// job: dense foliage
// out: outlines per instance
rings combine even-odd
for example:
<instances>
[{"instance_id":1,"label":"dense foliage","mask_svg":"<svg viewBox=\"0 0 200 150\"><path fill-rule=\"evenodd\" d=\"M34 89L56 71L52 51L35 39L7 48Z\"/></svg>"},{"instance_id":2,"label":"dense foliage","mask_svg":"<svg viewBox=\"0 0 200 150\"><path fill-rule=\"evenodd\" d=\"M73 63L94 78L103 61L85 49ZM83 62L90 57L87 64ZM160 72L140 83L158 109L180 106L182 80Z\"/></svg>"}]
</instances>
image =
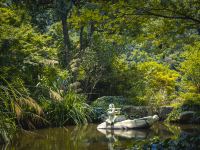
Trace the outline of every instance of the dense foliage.
<instances>
[{"instance_id":1,"label":"dense foliage","mask_svg":"<svg viewBox=\"0 0 200 150\"><path fill-rule=\"evenodd\" d=\"M32 128L43 127L47 125L60 126L73 123L78 124L87 122L91 113L91 107L87 104L102 96L122 96L126 98L128 104L157 106L166 105L200 105L200 37L199 20L200 16L198 0L179 0L175 1L169 0L137 1L139 0L117 1L89 1L85 0L77 1L67 0L45 1L35 1L23 0L19 1L11 0L0 0L0 114L7 113L5 120L11 120L10 127ZM2 117L0 124L5 127L4 122ZM0 136L3 132L7 132L6 126L4 131L0 131Z\"/></svg>"}]
</instances>

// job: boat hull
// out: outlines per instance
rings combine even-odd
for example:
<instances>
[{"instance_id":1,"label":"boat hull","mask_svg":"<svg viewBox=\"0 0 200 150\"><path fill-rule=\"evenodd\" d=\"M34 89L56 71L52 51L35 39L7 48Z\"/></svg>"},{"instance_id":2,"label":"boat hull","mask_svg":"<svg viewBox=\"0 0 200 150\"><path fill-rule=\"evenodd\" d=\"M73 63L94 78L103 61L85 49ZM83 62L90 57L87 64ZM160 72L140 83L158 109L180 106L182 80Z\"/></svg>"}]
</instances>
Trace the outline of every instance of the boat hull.
<instances>
[{"instance_id":1,"label":"boat hull","mask_svg":"<svg viewBox=\"0 0 200 150\"><path fill-rule=\"evenodd\" d=\"M115 122L114 124L109 124L105 122L102 123L97 126L97 129L146 129L151 127L158 119L158 118L149 117L145 117L145 118L130 120L130 119L119 122Z\"/></svg>"}]
</instances>

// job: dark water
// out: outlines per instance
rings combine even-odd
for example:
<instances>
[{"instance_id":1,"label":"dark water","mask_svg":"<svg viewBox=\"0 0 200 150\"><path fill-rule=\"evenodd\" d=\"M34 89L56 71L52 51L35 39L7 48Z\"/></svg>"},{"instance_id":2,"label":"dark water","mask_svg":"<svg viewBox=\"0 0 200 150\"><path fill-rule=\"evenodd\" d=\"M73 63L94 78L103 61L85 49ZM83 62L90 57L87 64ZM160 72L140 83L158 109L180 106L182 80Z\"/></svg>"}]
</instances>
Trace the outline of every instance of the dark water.
<instances>
[{"instance_id":1,"label":"dark water","mask_svg":"<svg viewBox=\"0 0 200 150\"><path fill-rule=\"evenodd\" d=\"M17 150L114 150L129 149L135 145L135 144L142 143L154 137L158 137L161 139L173 138L177 138L181 134L189 134L196 135L200 133L200 125L172 125L160 123L156 123L151 129L145 130L138 130L120 131L120 130L112 132L106 131L104 130L99 132L96 128L97 125L92 124L85 126L78 126L80 127L71 126L64 128L52 128L37 130L33 132L27 132L19 133L14 140L12 144L8 145L0 146L0 149Z\"/></svg>"}]
</instances>

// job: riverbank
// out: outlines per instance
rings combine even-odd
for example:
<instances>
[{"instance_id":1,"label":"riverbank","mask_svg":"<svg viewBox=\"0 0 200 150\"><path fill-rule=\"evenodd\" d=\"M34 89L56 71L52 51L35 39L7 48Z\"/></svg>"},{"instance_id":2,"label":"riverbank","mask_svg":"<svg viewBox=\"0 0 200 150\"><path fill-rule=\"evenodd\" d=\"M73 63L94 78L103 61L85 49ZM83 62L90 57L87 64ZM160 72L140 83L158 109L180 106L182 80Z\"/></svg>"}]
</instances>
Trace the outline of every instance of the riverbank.
<instances>
[{"instance_id":1,"label":"riverbank","mask_svg":"<svg viewBox=\"0 0 200 150\"><path fill-rule=\"evenodd\" d=\"M134 106L134 104L130 104L128 100L121 96L103 96L105 97L101 97L94 101L91 105L93 108L94 115L92 117L94 122L99 122L103 121L107 117L107 113L108 105L112 103L116 106L116 107L121 108L121 112L124 117L131 119L140 118L148 116L158 115L160 121L166 121L174 123L182 123L180 124L189 123L196 123L196 124L200 123L200 104L198 104L198 100L192 101L184 101L181 103L177 103L170 106Z\"/></svg>"}]
</instances>

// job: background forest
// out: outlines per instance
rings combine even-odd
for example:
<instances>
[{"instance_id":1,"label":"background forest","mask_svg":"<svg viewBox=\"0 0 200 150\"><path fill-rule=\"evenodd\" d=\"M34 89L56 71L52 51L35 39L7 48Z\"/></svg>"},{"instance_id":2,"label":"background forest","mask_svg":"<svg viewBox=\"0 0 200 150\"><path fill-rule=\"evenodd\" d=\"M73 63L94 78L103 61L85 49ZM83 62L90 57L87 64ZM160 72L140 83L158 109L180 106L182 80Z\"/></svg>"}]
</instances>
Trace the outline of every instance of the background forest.
<instances>
[{"instance_id":1,"label":"background forest","mask_svg":"<svg viewBox=\"0 0 200 150\"><path fill-rule=\"evenodd\" d=\"M75 124L84 123L92 119L91 116L92 107L90 105L93 101L102 96L123 96L128 104L134 105L167 106L172 105L178 107L184 104L191 105L200 105L200 4L198 0L151 0L151 1L139 0L93 1L81 0L0 0L0 119L0 139L9 140L10 136L15 132L16 128L31 129L49 126L62 126L68 124Z\"/></svg>"}]
</instances>

